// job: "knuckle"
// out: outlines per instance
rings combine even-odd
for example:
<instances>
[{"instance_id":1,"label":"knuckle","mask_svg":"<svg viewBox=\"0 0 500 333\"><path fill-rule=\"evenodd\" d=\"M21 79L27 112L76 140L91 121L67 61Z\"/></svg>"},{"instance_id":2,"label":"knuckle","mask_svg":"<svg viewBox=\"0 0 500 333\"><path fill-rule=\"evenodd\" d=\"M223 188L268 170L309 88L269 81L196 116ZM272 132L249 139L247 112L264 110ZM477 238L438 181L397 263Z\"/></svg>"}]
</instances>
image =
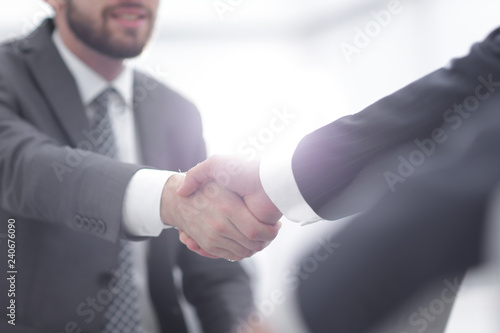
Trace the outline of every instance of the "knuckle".
<instances>
[{"instance_id":1,"label":"knuckle","mask_svg":"<svg viewBox=\"0 0 500 333\"><path fill-rule=\"evenodd\" d=\"M247 258L252 256L257 252L250 250L247 249L244 254L244 257Z\"/></svg>"},{"instance_id":2,"label":"knuckle","mask_svg":"<svg viewBox=\"0 0 500 333\"><path fill-rule=\"evenodd\" d=\"M230 215L231 209L229 206L225 205L221 205L218 207L218 211L220 212L222 216L227 217Z\"/></svg>"},{"instance_id":3,"label":"knuckle","mask_svg":"<svg viewBox=\"0 0 500 333\"><path fill-rule=\"evenodd\" d=\"M218 221L213 221L212 223L212 227L214 231L218 234L225 234L227 231L227 227L224 222Z\"/></svg>"},{"instance_id":4,"label":"knuckle","mask_svg":"<svg viewBox=\"0 0 500 333\"><path fill-rule=\"evenodd\" d=\"M265 249L269 244L268 242L256 242L253 248L255 251L259 252Z\"/></svg>"},{"instance_id":5,"label":"knuckle","mask_svg":"<svg viewBox=\"0 0 500 333\"><path fill-rule=\"evenodd\" d=\"M244 235L250 240L255 241L257 241L259 237L259 233L257 229L255 228L247 228L245 231Z\"/></svg>"},{"instance_id":6,"label":"knuckle","mask_svg":"<svg viewBox=\"0 0 500 333\"><path fill-rule=\"evenodd\" d=\"M207 250L208 247L213 247L215 243L216 244L218 239L218 235L212 232L207 232L203 237L203 244L199 244L203 249Z\"/></svg>"},{"instance_id":7,"label":"knuckle","mask_svg":"<svg viewBox=\"0 0 500 333\"><path fill-rule=\"evenodd\" d=\"M218 251L218 249L213 245L209 245L202 249L206 252L212 255L217 255Z\"/></svg>"},{"instance_id":8,"label":"knuckle","mask_svg":"<svg viewBox=\"0 0 500 333\"><path fill-rule=\"evenodd\" d=\"M185 171L185 174L187 178L191 178L193 176L194 172L191 168L190 171L189 169L186 173Z\"/></svg>"},{"instance_id":9,"label":"knuckle","mask_svg":"<svg viewBox=\"0 0 500 333\"><path fill-rule=\"evenodd\" d=\"M262 233L261 238L261 240L270 241L274 240L277 236L278 234L278 230L266 230L266 232Z\"/></svg>"},{"instance_id":10,"label":"knuckle","mask_svg":"<svg viewBox=\"0 0 500 333\"><path fill-rule=\"evenodd\" d=\"M203 190L203 194L208 198L213 200L214 199L219 195L221 191L220 187L217 183L213 182L210 182L204 186Z\"/></svg>"},{"instance_id":11,"label":"knuckle","mask_svg":"<svg viewBox=\"0 0 500 333\"><path fill-rule=\"evenodd\" d=\"M202 193L199 192L198 191L193 199L193 204L195 209L199 211L204 209L209 206L209 202L207 199Z\"/></svg>"}]
</instances>

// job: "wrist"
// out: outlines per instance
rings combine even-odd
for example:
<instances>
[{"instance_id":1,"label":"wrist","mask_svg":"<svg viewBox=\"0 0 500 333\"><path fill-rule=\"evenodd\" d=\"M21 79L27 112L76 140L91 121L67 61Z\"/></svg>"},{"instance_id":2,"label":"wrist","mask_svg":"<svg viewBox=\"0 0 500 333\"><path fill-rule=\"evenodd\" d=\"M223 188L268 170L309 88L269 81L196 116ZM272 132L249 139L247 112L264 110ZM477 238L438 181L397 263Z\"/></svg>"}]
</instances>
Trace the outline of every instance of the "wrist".
<instances>
[{"instance_id":1,"label":"wrist","mask_svg":"<svg viewBox=\"0 0 500 333\"><path fill-rule=\"evenodd\" d=\"M263 186L260 176L259 171L260 163L256 163L251 166L251 179L254 179L255 181L253 188L254 193L253 197L254 197L256 201L254 204L256 203L259 209L256 211L260 212L256 216L260 221L266 224L274 225L281 218L282 214L280 211L267 194Z\"/></svg>"},{"instance_id":2,"label":"wrist","mask_svg":"<svg viewBox=\"0 0 500 333\"><path fill-rule=\"evenodd\" d=\"M267 194L260 178L259 169L257 169L256 176L257 181L256 184L256 192L261 199L262 197L261 203L266 209L266 210L275 214L282 214Z\"/></svg>"},{"instance_id":3,"label":"wrist","mask_svg":"<svg viewBox=\"0 0 500 333\"><path fill-rule=\"evenodd\" d=\"M179 227L176 222L177 220L175 217L179 208L180 203L177 193L178 188L181 186L185 178L185 174L174 174L166 181L162 191L160 209L160 217L163 223L166 225L174 227Z\"/></svg>"}]
</instances>

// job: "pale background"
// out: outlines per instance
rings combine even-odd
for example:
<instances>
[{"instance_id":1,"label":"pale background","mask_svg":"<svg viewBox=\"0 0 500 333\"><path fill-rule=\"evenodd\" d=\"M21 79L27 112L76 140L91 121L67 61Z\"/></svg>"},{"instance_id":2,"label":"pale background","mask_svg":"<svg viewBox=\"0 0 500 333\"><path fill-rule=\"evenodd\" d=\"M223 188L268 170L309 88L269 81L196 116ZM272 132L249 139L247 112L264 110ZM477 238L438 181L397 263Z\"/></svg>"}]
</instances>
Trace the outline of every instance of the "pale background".
<instances>
[{"instance_id":1,"label":"pale background","mask_svg":"<svg viewBox=\"0 0 500 333\"><path fill-rule=\"evenodd\" d=\"M392 16L388 25L381 30L359 54L354 54L349 62L340 49L342 43L352 44L357 28L364 30L374 19L372 13L387 9L389 1L369 0L221 0L234 6L221 17L215 9L213 0L192 0L186 1L162 0L158 27L150 46L140 58L132 61L136 66L145 69L196 103L202 113L205 137L209 153L241 154L240 146L249 147L249 138L261 135L265 140L259 148L259 154L271 151L277 153L297 142L304 134L341 116L359 111L369 104L448 62L453 57L464 55L473 43L482 39L499 24L500 3L495 0L400 0L401 13ZM272 245L249 262L256 267L257 295L259 300L269 299L271 289L280 287L277 281L289 270L290 264L309 244L317 243L326 229L336 228L340 223L324 222L304 228L284 220L284 225L278 238ZM51 11L41 0L3 1L0 16L0 40L6 40L30 31ZM465 310L452 318L453 332L488 331L467 320L473 315L467 309L485 305L478 296L485 291L479 287L467 288ZM271 136L263 136L275 111L285 109L297 116L282 131Z\"/></svg>"}]
</instances>

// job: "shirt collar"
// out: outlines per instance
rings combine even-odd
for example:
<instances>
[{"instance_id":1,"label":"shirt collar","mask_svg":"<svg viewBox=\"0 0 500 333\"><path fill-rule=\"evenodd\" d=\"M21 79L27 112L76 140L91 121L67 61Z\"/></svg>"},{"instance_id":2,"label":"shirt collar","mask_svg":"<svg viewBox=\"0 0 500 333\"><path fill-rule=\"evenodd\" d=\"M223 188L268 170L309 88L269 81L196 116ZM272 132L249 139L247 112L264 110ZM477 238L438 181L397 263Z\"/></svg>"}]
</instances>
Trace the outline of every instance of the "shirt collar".
<instances>
[{"instance_id":1,"label":"shirt collar","mask_svg":"<svg viewBox=\"0 0 500 333\"><path fill-rule=\"evenodd\" d=\"M110 87L115 88L124 100L127 105L132 105L133 93L133 70L129 65L125 64L124 68L120 74L113 80L109 82L102 77L70 51L63 42L57 29L55 29L52 35L52 39L64 62L75 79L80 95L84 105L87 105L95 99L105 88Z\"/></svg>"}]
</instances>

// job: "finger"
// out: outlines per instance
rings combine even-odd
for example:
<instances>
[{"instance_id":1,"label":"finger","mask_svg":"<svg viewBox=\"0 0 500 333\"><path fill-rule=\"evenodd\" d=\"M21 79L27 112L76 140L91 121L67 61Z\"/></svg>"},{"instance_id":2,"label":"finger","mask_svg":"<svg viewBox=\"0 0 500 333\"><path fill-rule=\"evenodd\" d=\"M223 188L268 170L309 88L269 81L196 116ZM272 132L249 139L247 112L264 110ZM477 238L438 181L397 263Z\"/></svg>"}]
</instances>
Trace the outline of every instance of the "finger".
<instances>
[{"instance_id":1,"label":"finger","mask_svg":"<svg viewBox=\"0 0 500 333\"><path fill-rule=\"evenodd\" d=\"M249 249L233 239L233 238L240 239L240 242L249 242L225 217L220 217L221 220L226 220L225 222L219 220L215 223L212 223L212 227L205 231L203 238L201 238L199 243L185 233L183 233L182 237L185 244L190 250L206 257L219 258L224 258L234 260L240 260L252 256L257 251L251 249L256 247L258 251L266 246L264 245L255 245Z\"/></svg>"},{"instance_id":2,"label":"finger","mask_svg":"<svg viewBox=\"0 0 500 333\"><path fill-rule=\"evenodd\" d=\"M214 259L218 259L219 257L214 256L205 251L198 246L198 245L193 239L189 238L188 238L186 242L186 247L193 252L197 253L199 255L209 258Z\"/></svg>"},{"instance_id":3,"label":"finger","mask_svg":"<svg viewBox=\"0 0 500 333\"><path fill-rule=\"evenodd\" d=\"M222 243L225 249L233 254L238 257L243 258L248 258L265 248L266 244L263 242L252 242L249 246L245 246L230 238L226 238L224 243Z\"/></svg>"},{"instance_id":4,"label":"finger","mask_svg":"<svg viewBox=\"0 0 500 333\"><path fill-rule=\"evenodd\" d=\"M244 258L251 257L257 252L261 251L271 243L267 241L254 241L249 239L239 231L233 223L230 222L224 225L224 229L219 229L219 235L223 236L223 238L216 242L218 248L222 248L232 253L237 256ZM221 255L217 253L218 257Z\"/></svg>"},{"instance_id":5,"label":"finger","mask_svg":"<svg viewBox=\"0 0 500 333\"><path fill-rule=\"evenodd\" d=\"M238 247L231 247L231 251L243 257L249 257L253 255L257 252L259 252L266 248L270 243L270 241L256 241L250 240L238 230L234 227L236 231L239 235L237 236L231 235L230 237L226 237L226 239L234 242L240 246Z\"/></svg>"},{"instance_id":6,"label":"finger","mask_svg":"<svg viewBox=\"0 0 500 333\"><path fill-rule=\"evenodd\" d=\"M186 177L183 183L177 191L177 194L181 196L186 197L192 194L201 187L205 183L213 178L212 171L212 164L214 160L213 158L210 158L205 161L192 168L186 173Z\"/></svg>"},{"instance_id":7,"label":"finger","mask_svg":"<svg viewBox=\"0 0 500 333\"><path fill-rule=\"evenodd\" d=\"M217 257L211 255L205 251L201 249L197 243L183 231L179 229L179 240L190 250L202 256L214 259L217 259Z\"/></svg>"},{"instance_id":8,"label":"finger","mask_svg":"<svg viewBox=\"0 0 500 333\"><path fill-rule=\"evenodd\" d=\"M208 257L226 258L236 260L251 256L257 251L265 247L265 245L259 244L255 245L241 234L228 218L218 210L218 203L212 203L209 201L205 201L203 210L206 217L193 220L191 224L186 224L189 233L185 232L179 228L179 239L189 250ZM233 200L238 200L239 204L243 206L241 199L232 193L229 197ZM239 243L248 244L252 244L248 248ZM195 196L187 200L196 200ZM196 196L201 196L201 193L197 193ZM230 202L227 206L231 206ZM236 243L233 239L237 239Z\"/></svg>"},{"instance_id":9,"label":"finger","mask_svg":"<svg viewBox=\"0 0 500 333\"><path fill-rule=\"evenodd\" d=\"M181 234L180 238L190 250L199 253L200 249L212 256L236 260L252 256L255 252L260 251L268 245L267 241L276 238L278 227L265 225L255 218L246 206L242 198L236 194L218 185L214 181L204 185L201 189L188 199L198 211L203 212L203 217L194 219L187 226L188 237ZM238 227L241 223L252 225L245 236ZM252 239L255 235L264 239ZM191 238L196 241L189 242L187 238Z\"/></svg>"},{"instance_id":10,"label":"finger","mask_svg":"<svg viewBox=\"0 0 500 333\"><path fill-rule=\"evenodd\" d=\"M199 255L203 257L205 257L211 259L222 259L214 256L213 256L202 250L198 251L192 251Z\"/></svg>"},{"instance_id":11,"label":"finger","mask_svg":"<svg viewBox=\"0 0 500 333\"><path fill-rule=\"evenodd\" d=\"M239 233L235 227L233 232L231 232L229 236L218 235L218 241L212 243L217 245L212 247L204 248L203 245L199 245L202 249L211 255L216 257L235 260L239 260L253 256L257 251L253 250L252 247L257 247L256 245L250 246L241 245L240 241L235 240L234 238L238 239L239 238L246 239L241 235L235 238L234 232ZM260 250L260 247L257 248Z\"/></svg>"},{"instance_id":12,"label":"finger","mask_svg":"<svg viewBox=\"0 0 500 333\"><path fill-rule=\"evenodd\" d=\"M217 257L211 255L207 252L202 249L201 248L193 239L189 237L186 233L182 232L183 244L185 244L187 248L194 252L206 257L217 259Z\"/></svg>"},{"instance_id":13,"label":"finger","mask_svg":"<svg viewBox=\"0 0 500 333\"><path fill-rule=\"evenodd\" d=\"M205 251L201 249L197 252L197 253L202 256L213 259L220 259L217 257L213 256L209 254Z\"/></svg>"},{"instance_id":14,"label":"finger","mask_svg":"<svg viewBox=\"0 0 500 333\"><path fill-rule=\"evenodd\" d=\"M240 233L247 239L251 241L265 241L263 242L271 241L275 239L280 229L281 224L277 223L273 225L266 224L259 221L247 208L242 201L244 208L241 208L236 211L231 209L228 213L228 216Z\"/></svg>"},{"instance_id":15,"label":"finger","mask_svg":"<svg viewBox=\"0 0 500 333\"><path fill-rule=\"evenodd\" d=\"M213 253L209 253L201 249L195 253L197 253L204 256L215 259L224 259L234 261L239 261L245 258L247 257L245 257L239 256L232 252L227 250L226 248L215 248Z\"/></svg>"},{"instance_id":16,"label":"finger","mask_svg":"<svg viewBox=\"0 0 500 333\"><path fill-rule=\"evenodd\" d=\"M279 227L264 224L255 218L253 214L249 211L241 197L220 187L216 198L219 202L212 204L211 209L214 216L220 216L212 222L212 228L219 234L241 246L239 247L231 247L231 251L236 254L248 258L248 254L241 252L243 247L252 252L260 251L268 245L267 242L275 238ZM220 244L217 246L222 247L228 245L226 242L224 245Z\"/></svg>"},{"instance_id":17,"label":"finger","mask_svg":"<svg viewBox=\"0 0 500 333\"><path fill-rule=\"evenodd\" d=\"M184 245L188 245L187 244L188 239L190 239L188 235L182 231L180 229L179 231L179 238L180 242L184 244Z\"/></svg>"},{"instance_id":18,"label":"finger","mask_svg":"<svg viewBox=\"0 0 500 333\"><path fill-rule=\"evenodd\" d=\"M281 220L278 220L278 221L275 225L276 229L277 227L279 231L280 230L282 226L282 224Z\"/></svg>"}]
</instances>

